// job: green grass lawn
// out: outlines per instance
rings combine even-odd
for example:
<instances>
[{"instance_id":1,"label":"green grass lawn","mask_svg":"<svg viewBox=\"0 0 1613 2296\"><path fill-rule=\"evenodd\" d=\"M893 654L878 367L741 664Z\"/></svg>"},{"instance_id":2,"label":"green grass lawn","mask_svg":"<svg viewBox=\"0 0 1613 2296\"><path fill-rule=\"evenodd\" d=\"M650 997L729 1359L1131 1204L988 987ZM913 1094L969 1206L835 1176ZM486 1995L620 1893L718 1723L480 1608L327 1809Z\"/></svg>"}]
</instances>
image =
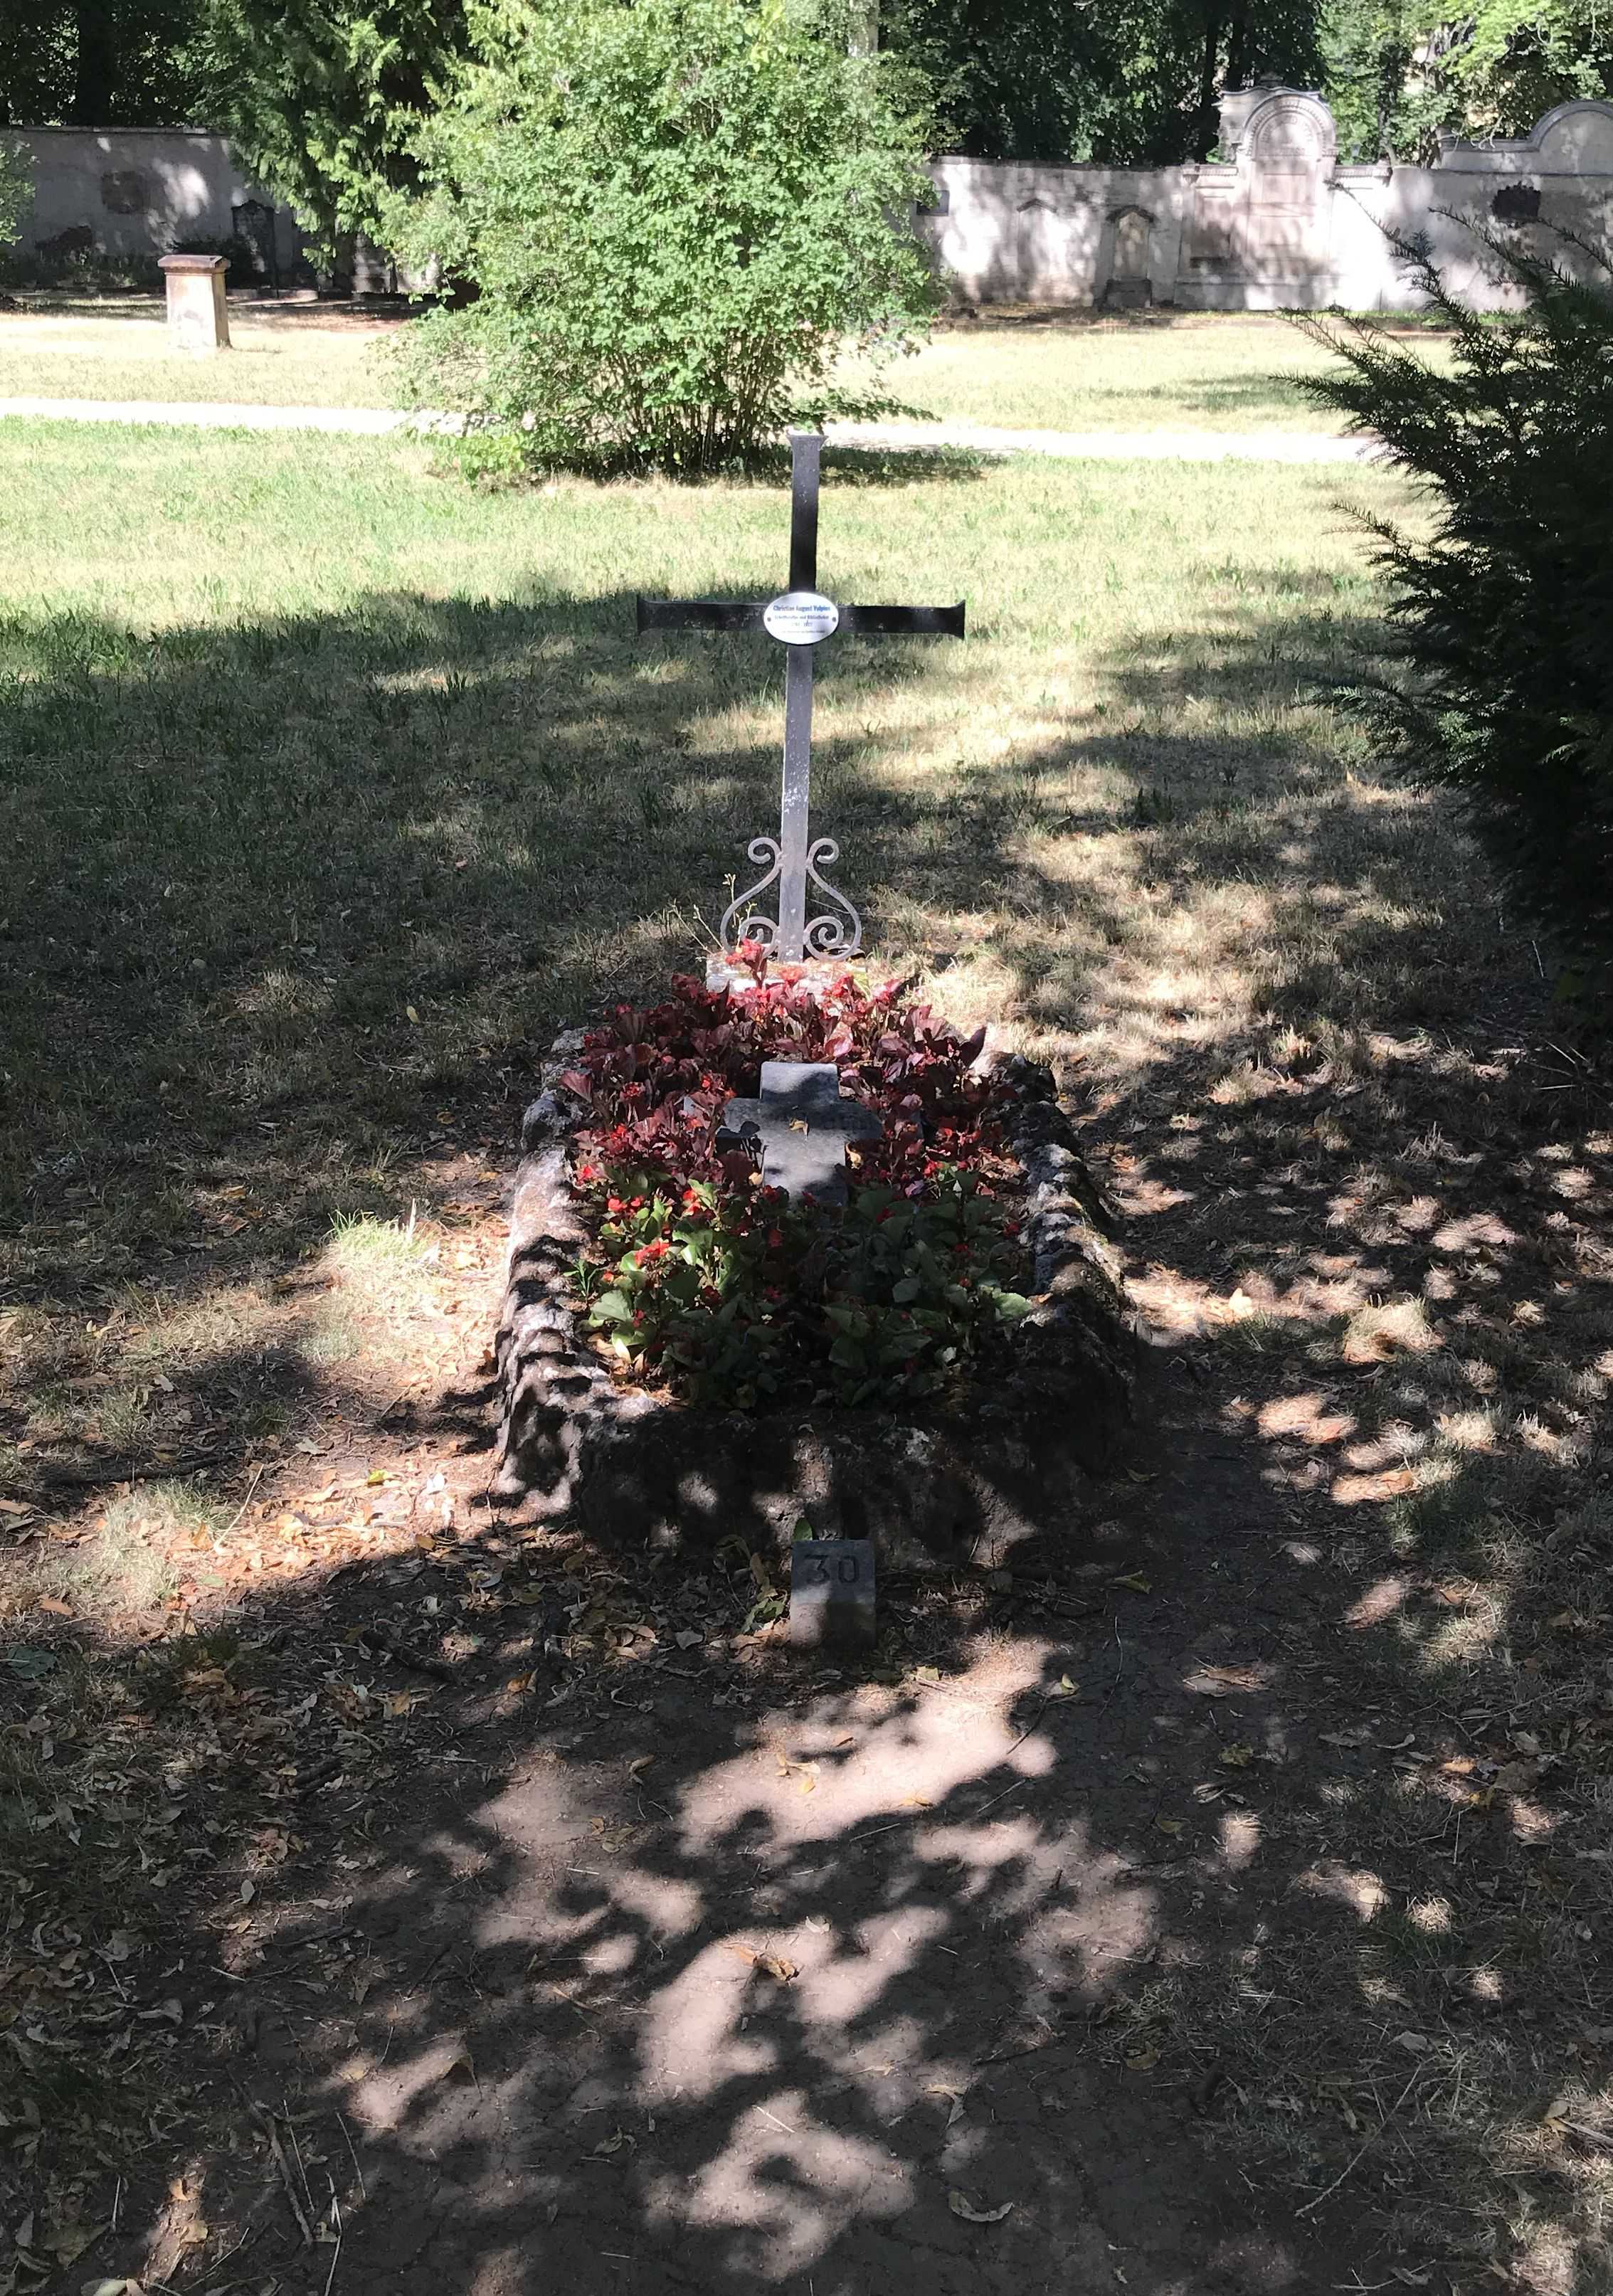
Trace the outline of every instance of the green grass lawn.
<instances>
[{"instance_id":1,"label":"green grass lawn","mask_svg":"<svg viewBox=\"0 0 1613 2296\"><path fill-rule=\"evenodd\" d=\"M772 810L780 663L766 641L639 644L632 593L767 592L782 579L784 526L776 482L473 493L434 465L430 448L17 426L0 434L9 475L4 641L20 776L6 796L28 873L18 903L54 945L20 1013L21 1075L49 1070L52 1097L22 1103L48 1152L77 1152L116 1089L144 1123L181 1104L209 1136L280 1101L361 1126L475 1073L492 1048L532 1044L603 975L626 978L692 947L693 906L719 913L726 872ZM1124 887L1080 887L1111 849L1085 832L1123 816L1139 789L1168 782L1178 808L1211 807L1223 843L1316 761L1317 718L1290 719L1298 686L1370 607L1369 584L1344 505L1382 500L1384 480L1284 471L1184 486L1170 471L830 463L823 576L845 595L971 601L968 645L847 644L823 665L818 799L893 950L935 939L968 947L970 992L1056 1021ZM136 1026L106 1019L138 980Z\"/></svg>"},{"instance_id":2,"label":"green grass lawn","mask_svg":"<svg viewBox=\"0 0 1613 2296\"><path fill-rule=\"evenodd\" d=\"M1337 430L1338 420L1305 398L1298 378L1323 367L1327 356L1277 316L1154 314L1048 321L992 319L943 324L928 348L888 371L884 387L921 417L1009 427L1083 430L1176 429ZM393 398L388 344L397 323L323 317L316 308L241 302L231 308L232 351L206 359L168 354L160 303L132 295L114 306L33 297L25 314L0 318L0 395L236 401L273 405L388 406ZM1430 358L1444 355L1438 339L1419 337ZM868 379L854 361L847 379Z\"/></svg>"},{"instance_id":3,"label":"green grass lawn","mask_svg":"<svg viewBox=\"0 0 1613 2296\"><path fill-rule=\"evenodd\" d=\"M1301 376L1322 370L1328 357L1281 316L1154 314L1056 321L959 321L939 329L929 348L889 371L892 394L928 416L998 426L1073 430L1254 430L1268 428L1331 432L1341 427L1331 412L1313 406L1298 386Z\"/></svg>"},{"instance_id":4,"label":"green grass lawn","mask_svg":"<svg viewBox=\"0 0 1613 2296\"><path fill-rule=\"evenodd\" d=\"M394 324L334 316L314 306L263 304L243 298L230 304L231 351L204 358L169 352L161 299L136 294L108 299L33 294L22 296L23 312L0 315L0 397L37 396L180 401L227 399L263 405L388 406L393 395L385 348Z\"/></svg>"},{"instance_id":5,"label":"green grass lawn","mask_svg":"<svg viewBox=\"0 0 1613 2296\"><path fill-rule=\"evenodd\" d=\"M433 1210L432 1143L508 1140L554 1029L697 961L747 840L775 819L782 665L766 638L638 641L633 594L769 594L784 578L786 479L472 492L418 443L0 426L0 1487L53 1507L51 1473L91 1457L149 1475L209 1430L208 1472L233 1494L274 1448L313 1439L365 1368L328 1255L366 1217L414 1246L413 1207ZM961 1021L984 1018L1060 1062L1126 1209L1132 1277L1157 1328L1203 1350L1315 1546L1345 1570L1377 1639L1331 1625L1323 1663L1365 1668L1361 1696L1402 1713L1482 1712L1564 1750L1598 1693L1561 1622L1600 1600L1576 1558L1575 1459L1607 1332L1568 1218L1587 1187L1568 1100L1517 1054L1536 969L1445 810L1384 781L1321 688L1371 644L1380 608L1352 511L1407 514L1404 489L1379 472L855 457L826 456L821 578L841 597L970 602L967 643L831 643L821 656L815 811L884 960L920 970ZM1149 1982L1204 2060L1232 2064L1226 2124L1240 2158L1379 2193L1393 2235L1497 2245L1507 2210L1553 2254L1589 2257L1610 2198L1604 2152L1517 2196L1541 2161L1540 2103L1560 2087L1599 1950L1536 1836L1491 1821L1483 1857L1459 1864L1429 1771L1286 1784L1277 1741L1232 1799L1274 1812L1251 1880L1274 1908L1256 1977L1186 1948ZM1385 2033L1443 2034L1482 1982L1501 2003L1527 1991L1534 2023L1486 2022L1417 2094L1416 2147L1363 2149L1327 2095L1307 2093L1303 2123L1266 2103L1313 2066L1382 2065ZM1563 1752L1558 1775L1580 1849L1605 1841L1609 1814ZM1406 1915L1399 1947L1351 1912L1382 1876ZM1097 358L1178 341L1169 332L1070 338ZM1092 420L1044 393L1011 402L1023 420ZM1337 1914L1325 1956L1293 1905ZM1404 1590L1456 1588L1430 1625ZM1067 344L1032 338L1050 373Z\"/></svg>"}]
</instances>

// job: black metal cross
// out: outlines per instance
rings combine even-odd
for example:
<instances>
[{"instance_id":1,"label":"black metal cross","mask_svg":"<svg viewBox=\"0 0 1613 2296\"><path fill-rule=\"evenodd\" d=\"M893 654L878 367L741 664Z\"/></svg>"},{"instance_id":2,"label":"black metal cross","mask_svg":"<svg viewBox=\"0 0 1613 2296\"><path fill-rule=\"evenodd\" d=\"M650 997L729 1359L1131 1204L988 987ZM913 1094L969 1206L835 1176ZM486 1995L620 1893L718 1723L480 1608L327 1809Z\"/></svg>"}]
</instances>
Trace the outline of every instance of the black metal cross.
<instances>
[{"instance_id":1,"label":"black metal cross","mask_svg":"<svg viewBox=\"0 0 1613 2296\"><path fill-rule=\"evenodd\" d=\"M838 630L874 636L923 635L964 636L965 606L838 605L816 591L818 499L822 436L818 432L791 430L792 496L789 589L769 602L636 600L638 632L693 628L728 632L762 627L786 647L785 727L779 837L756 837L747 849L752 864L768 864L765 875L728 906L719 935L728 951L746 939L761 942L773 955L790 963L811 957L852 955L861 947L862 923L855 906L819 873L839 858L834 840L809 837L808 819L815 647ZM845 914L807 915L808 882ZM778 919L756 913L751 906L777 880Z\"/></svg>"}]
</instances>

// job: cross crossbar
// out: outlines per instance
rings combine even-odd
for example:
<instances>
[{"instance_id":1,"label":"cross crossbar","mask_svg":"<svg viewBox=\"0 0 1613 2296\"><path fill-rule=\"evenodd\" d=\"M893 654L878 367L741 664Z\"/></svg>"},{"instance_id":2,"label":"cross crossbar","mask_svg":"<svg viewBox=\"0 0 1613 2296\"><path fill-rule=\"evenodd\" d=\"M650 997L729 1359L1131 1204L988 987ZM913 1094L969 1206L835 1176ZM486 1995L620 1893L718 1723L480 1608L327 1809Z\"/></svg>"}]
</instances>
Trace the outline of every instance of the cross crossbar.
<instances>
[{"instance_id":1,"label":"cross crossbar","mask_svg":"<svg viewBox=\"0 0 1613 2296\"><path fill-rule=\"evenodd\" d=\"M637 599L637 627L640 636L657 631L692 629L726 633L764 629L769 601L693 600L665 601ZM965 603L948 606L839 605L836 633L866 636L965 636Z\"/></svg>"},{"instance_id":2,"label":"cross crossbar","mask_svg":"<svg viewBox=\"0 0 1613 2296\"><path fill-rule=\"evenodd\" d=\"M779 837L756 837L747 849L753 865L767 865L765 875L731 903L722 920L721 939L731 954L741 941L759 941L772 955L787 960L856 955L862 946L862 921L851 902L820 873L839 857L833 839L810 837L808 820L814 655L817 644L841 631L861 636L965 636L965 603L946 606L839 605L815 590L821 433L791 430L791 516L789 590L770 600L636 600L638 634L693 629L725 633L763 628L786 648L785 725ZM776 920L753 906L775 881L779 886ZM808 917L809 886L835 906Z\"/></svg>"}]
</instances>

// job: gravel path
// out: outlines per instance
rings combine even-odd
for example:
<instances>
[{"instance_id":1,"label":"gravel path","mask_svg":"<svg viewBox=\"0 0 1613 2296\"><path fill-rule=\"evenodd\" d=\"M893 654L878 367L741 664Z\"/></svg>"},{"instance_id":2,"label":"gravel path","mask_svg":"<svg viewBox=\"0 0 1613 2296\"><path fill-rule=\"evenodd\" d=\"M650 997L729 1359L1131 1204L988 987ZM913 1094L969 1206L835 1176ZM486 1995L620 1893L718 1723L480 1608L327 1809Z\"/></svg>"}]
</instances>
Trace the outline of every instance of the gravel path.
<instances>
[{"instance_id":1,"label":"gravel path","mask_svg":"<svg viewBox=\"0 0 1613 2296\"><path fill-rule=\"evenodd\" d=\"M836 445L885 450L954 448L995 455L1026 453L1062 459L1224 461L1237 460L1305 464L1368 462L1382 451L1374 442L1321 434L1269 430L1251 432L1152 430L1139 432L1017 430L958 422L921 424L830 424L826 436ZM436 416L382 409L261 406L226 402L170 402L0 397L0 415L93 422L271 430L311 430L369 435L437 428Z\"/></svg>"}]
</instances>

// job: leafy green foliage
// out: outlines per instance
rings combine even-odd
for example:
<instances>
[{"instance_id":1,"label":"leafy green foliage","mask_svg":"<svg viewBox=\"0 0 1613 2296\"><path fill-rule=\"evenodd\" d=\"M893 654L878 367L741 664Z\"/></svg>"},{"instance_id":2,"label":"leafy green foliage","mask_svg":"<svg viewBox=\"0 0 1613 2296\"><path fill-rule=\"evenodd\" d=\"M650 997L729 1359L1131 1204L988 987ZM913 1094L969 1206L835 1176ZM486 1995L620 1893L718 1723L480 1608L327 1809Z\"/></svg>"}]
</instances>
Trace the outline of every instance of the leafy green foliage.
<instances>
[{"instance_id":1,"label":"leafy green foliage","mask_svg":"<svg viewBox=\"0 0 1613 2296\"><path fill-rule=\"evenodd\" d=\"M21 126L176 125L204 120L209 84L204 0L8 0L0 10L0 122Z\"/></svg>"},{"instance_id":2,"label":"leafy green foliage","mask_svg":"<svg viewBox=\"0 0 1613 2296\"><path fill-rule=\"evenodd\" d=\"M1356 705L1411 773L1456 790L1493 862L1530 911L1570 942L1613 954L1613 269L1588 246L1560 236L1560 260L1527 252L1520 243L1488 232L1484 245L1527 299L1515 316L1480 318L1450 295L1424 250L1404 250L1431 308L1453 332L1452 369L1445 373L1363 324L1302 323L1342 356L1346 370L1306 382L1315 398L1383 437L1397 463L1425 483L1436 516L1427 540L1378 524L1380 562L1394 598L1389 644L1399 676L1355 688Z\"/></svg>"},{"instance_id":3,"label":"leafy green foliage","mask_svg":"<svg viewBox=\"0 0 1613 2296\"><path fill-rule=\"evenodd\" d=\"M209 99L213 121L226 129L237 152L263 184L294 209L305 228L332 255L340 234L379 231L381 210L389 195L414 185L418 175L407 147L433 99L433 91L467 51L468 37L461 0L210 0Z\"/></svg>"},{"instance_id":4,"label":"leafy green foliage","mask_svg":"<svg viewBox=\"0 0 1613 2296\"><path fill-rule=\"evenodd\" d=\"M1021 1257L1002 1128L1019 1092L1002 1078L971 1072L983 1037L967 1038L893 985L868 993L846 974L819 992L785 980L721 995L679 977L668 999L642 1013L619 1006L561 1081L589 1103L575 1176L598 1222L596 1245L577 1273L592 1320L626 1365L696 1402L742 1408L792 1398L855 1404L929 1396L968 1370L995 1332L1028 1306L1012 1286ZM795 1203L761 1184L754 1160L722 1128L729 1098L754 1095L766 1059L833 1062L844 1093L880 1114L883 1132L853 1148L845 1208Z\"/></svg>"},{"instance_id":5,"label":"leafy green foliage","mask_svg":"<svg viewBox=\"0 0 1613 2296\"><path fill-rule=\"evenodd\" d=\"M1269 73L1302 86L1313 85L1319 63L1314 0L1117 0L1106 8L1074 8L1058 0L888 0L880 36L931 81L947 147L980 158L1162 164L1208 154L1216 134L1216 93Z\"/></svg>"},{"instance_id":6,"label":"leafy green foliage","mask_svg":"<svg viewBox=\"0 0 1613 2296\"><path fill-rule=\"evenodd\" d=\"M922 189L922 133L887 58L847 53L845 22L833 12L806 15L775 0L651 0L553 11L508 0L477 20L478 59L414 141L429 195L392 202L389 233L401 251L476 295L469 308L439 308L420 324L405 361L405 391L415 402L455 409L484 462L509 470L561 463L703 472L749 455L789 422L859 409L833 386L834 365L850 344L888 355L906 342L936 299L929 270L902 220Z\"/></svg>"},{"instance_id":7,"label":"leafy green foliage","mask_svg":"<svg viewBox=\"0 0 1613 2296\"><path fill-rule=\"evenodd\" d=\"M32 170L23 152L12 140L0 136L0 249L15 240L32 198Z\"/></svg>"},{"instance_id":8,"label":"leafy green foliage","mask_svg":"<svg viewBox=\"0 0 1613 2296\"><path fill-rule=\"evenodd\" d=\"M1471 11L1447 19L1412 0L1327 0L1320 19L1325 64L1322 86L1338 122L1339 156L1349 160L1371 160L1384 153L1428 165L1436 159L1441 130L1468 137L1523 135L1554 105L1572 98L1605 96L1613 86L1613 22L1597 0L1483 0Z\"/></svg>"},{"instance_id":9,"label":"leafy green foliage","mask_svg":"<svg viewBox=\"0 0 1613 2296\"><path fill-rule=\"evenodd\" d=\"M592 1322L630 1368L665 1382L692 1403L746 1409L797 1398L854 1406L929 1397L969 1369L995 1332L1027 1312L1031 1302L1011 1285L1020 1262L1016 1225L976 1174L948 1168L935 1174L930 1192L915 1201L882 1182L856 1187L843 1210L791 1204L777 1191L738 1182L669 1186L665 1175L588 1166L602 1208L597 1260L578 1271Z\"/></svg>"},{"instance_id":10,"label":"leafy green foliage","mask_svg":"<svg viewBox=\"0 0 1613 2296\"><path fill-rule=\"evenodd\" d=\"M1470 32L1452 49L1449 70L1464 101L1464 133L1511 135L1526 133L1551 107L1576 97L1605 98L1613 89L1613 23L1598 0L1488 0L1473 13Z\"/></svg>"}]
</instances>

